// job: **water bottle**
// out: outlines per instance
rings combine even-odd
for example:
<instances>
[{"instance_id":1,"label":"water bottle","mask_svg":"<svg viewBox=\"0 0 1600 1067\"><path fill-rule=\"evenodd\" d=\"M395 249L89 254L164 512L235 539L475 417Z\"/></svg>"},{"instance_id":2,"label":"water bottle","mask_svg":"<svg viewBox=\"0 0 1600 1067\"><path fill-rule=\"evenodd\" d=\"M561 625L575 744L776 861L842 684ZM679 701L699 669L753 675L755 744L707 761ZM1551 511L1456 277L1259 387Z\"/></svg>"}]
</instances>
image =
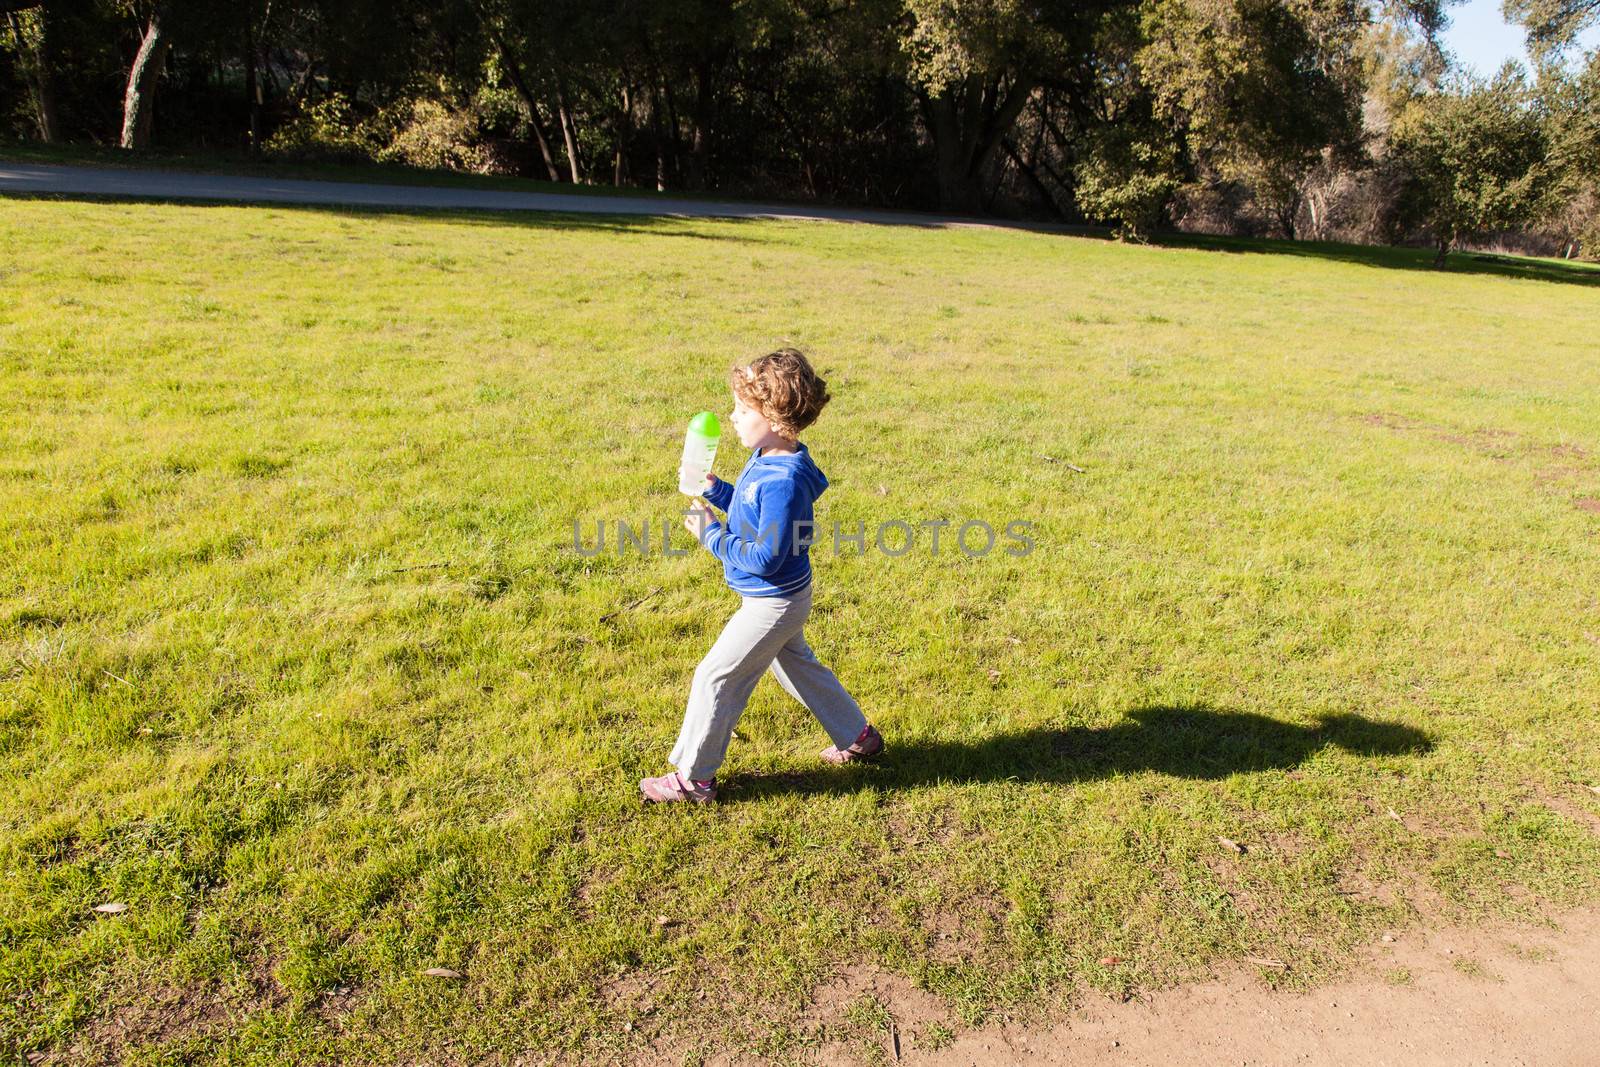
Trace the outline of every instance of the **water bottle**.
<instances>
[{"instance_id":1,"label":"water bottle","mask_svg":"<svg viewBox=\"0 0 1600 1067\"><path fill-rule=\"evenodd\" d=\"M679 491L687 495L694 496L704 493L705 477L711 470L720 439L720 424L714 413L702 412L693 417L687 430L682 457Z\"/></svg>"}]
</instances>

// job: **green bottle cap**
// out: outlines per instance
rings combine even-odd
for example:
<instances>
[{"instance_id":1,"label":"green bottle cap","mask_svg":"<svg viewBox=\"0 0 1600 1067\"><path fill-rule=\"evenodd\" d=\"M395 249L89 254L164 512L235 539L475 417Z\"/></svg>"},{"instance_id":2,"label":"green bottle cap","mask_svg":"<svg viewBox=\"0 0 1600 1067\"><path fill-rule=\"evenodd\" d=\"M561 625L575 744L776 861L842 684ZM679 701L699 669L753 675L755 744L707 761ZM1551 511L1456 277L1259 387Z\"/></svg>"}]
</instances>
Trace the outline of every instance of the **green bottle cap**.
<instances>
[{"instance_id":1,"label":"green bottle cap","mask_svg":"<svg viewBox=\"0 0 1600 1067\"><path fill-rule=\"evenodd\" d=\"M710 439L720 439L720 424L715 414L707 410L694 415L689 426L690 433Z\"/></svg>"}]
</instances>

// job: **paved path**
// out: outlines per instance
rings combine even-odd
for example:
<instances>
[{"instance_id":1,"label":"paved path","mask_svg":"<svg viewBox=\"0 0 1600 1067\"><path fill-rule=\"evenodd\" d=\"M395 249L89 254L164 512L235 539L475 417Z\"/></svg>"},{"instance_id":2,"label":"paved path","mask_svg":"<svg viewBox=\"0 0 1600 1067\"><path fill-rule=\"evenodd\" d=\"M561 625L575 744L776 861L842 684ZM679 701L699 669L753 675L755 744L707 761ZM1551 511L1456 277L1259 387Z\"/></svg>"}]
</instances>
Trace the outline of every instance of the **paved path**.
<instances>
[{"instance_id":1,"label":"paved path","mask_svg":"<svg viewBox=\"0 0 1600 1067\"><path fill-rule=\"evenodd\" d=\"M107 168L0 162L0 193L105 197L138 199L261 202L318 205L494 211L531 211L621 215L818 220L923 226L998 226L1067 233L1070 227L820 205L770 204L647 196L605 196L330 181L299 180L159 170Z\"/></svg>"}]
</instances>

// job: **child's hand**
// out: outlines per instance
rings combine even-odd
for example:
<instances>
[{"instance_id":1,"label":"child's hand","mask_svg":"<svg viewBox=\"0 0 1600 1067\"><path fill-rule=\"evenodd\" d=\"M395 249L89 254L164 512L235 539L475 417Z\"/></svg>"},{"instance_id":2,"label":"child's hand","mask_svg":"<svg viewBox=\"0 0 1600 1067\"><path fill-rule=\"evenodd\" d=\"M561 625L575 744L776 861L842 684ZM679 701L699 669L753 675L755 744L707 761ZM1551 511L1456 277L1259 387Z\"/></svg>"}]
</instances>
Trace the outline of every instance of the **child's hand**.
<instances>
[{"instance_id":1,"label":"child's hand","mask_svg":"<svg viewBox=\"0 0 1600 1067\"><path fill-rule=\"evenodd\" d=\"M703 505L695 504L686 513L684 519L684 525L689 532L695 536L696 540L700 540L706 527L715 520L710 510Z\"/></svg>"},{"instance_id":2,"label":"child's hand","mask_svg":"<svg viewBox=\"0 0 1600 1067\"><path fill-rule=\"evenodd\" d=\"M701 496L709 493L719 480L713 473L708 472L705 476L701 491ZM685 472L685 468L680 466L679 471L680 482L683 477Z\"/></svg>"}]
</instances>

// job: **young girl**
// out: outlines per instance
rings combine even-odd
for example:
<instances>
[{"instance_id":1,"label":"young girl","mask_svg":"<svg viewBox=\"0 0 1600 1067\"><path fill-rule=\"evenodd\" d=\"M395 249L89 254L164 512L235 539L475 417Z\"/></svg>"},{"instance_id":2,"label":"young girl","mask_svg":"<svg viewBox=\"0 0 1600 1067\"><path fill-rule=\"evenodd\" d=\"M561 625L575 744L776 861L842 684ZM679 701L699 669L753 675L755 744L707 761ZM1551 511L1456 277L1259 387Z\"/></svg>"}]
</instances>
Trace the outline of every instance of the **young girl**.
<instances>
[{"instance_id":1,"label":"young girl","mask_svg":"<svg viewBox=\"0 0 1600 1067\"><path fill-rule=\"evenodd\" d=\"M814 422L831 396L802 353L786 347L731 371L734 406L732 420L741 444L754 450L733 486L708 473L703 497L728 515L724 525L707 508L695 506L684 524L723 563L726 582L743 600L694 674L683 725L670 759L676 771L639 782L645 802L709 802L716 797L715 779L736 724L757 682L769 666L781 686L814 713L834 743L820 754L824 760L839 764L880 754L884 741L830 669L819 662L804 639L803 627L813 603L809 554L814 502L829 484L797 435Z\"/></svg>"}]
</instances>

